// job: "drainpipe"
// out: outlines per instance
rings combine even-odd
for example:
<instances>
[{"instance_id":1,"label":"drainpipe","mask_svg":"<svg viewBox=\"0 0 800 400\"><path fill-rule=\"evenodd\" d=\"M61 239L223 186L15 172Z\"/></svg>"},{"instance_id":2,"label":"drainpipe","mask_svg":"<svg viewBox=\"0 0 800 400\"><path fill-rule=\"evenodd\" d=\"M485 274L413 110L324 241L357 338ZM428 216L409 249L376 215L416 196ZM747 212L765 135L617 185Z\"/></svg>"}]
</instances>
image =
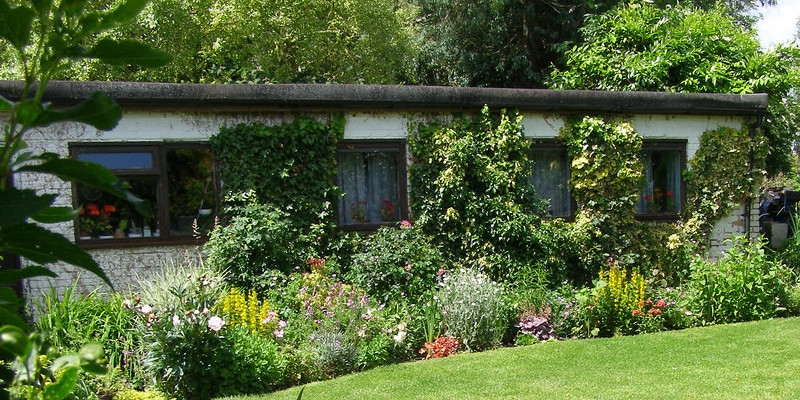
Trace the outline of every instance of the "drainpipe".
<instances>
[{"instance_id":1,"label":"drainpipe","mask_svg":"<svg viewBox=\"0 0 800 400\"><path fill-rule=\"evenodd\" d=\"M751 145L749 148L748 175L751 177L754 169L754 150L752 144L755 138L755 131L760 128L762 124L764 116L764 113L758 113L756 122L750 125L749 130L749 136ZM745 197L744 211L743 213L745 234L748 241L751 239L751 206L752 200L750 196L752 192Z\"/></svg>"}]
</instances>

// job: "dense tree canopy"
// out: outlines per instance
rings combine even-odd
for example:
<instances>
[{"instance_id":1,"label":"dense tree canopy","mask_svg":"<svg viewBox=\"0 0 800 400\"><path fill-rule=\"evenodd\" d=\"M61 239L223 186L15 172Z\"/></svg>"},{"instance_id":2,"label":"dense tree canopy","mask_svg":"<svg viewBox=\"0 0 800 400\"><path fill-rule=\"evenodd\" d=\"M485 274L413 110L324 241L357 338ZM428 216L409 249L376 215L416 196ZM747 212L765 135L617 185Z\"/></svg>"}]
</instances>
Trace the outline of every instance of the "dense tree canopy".
<instances>
[{"instance_id":1,"label":"dense tree canopy","mask_svg":"<svg viewBox=\"0 0 800 400\"><path fill-rule=\"evenodd\" d=\"M138 19L122 27L114 36L140 38L173 54L176 61L165 68L149 71L120 67L110 67L91 63L74 69L64 76L73 79L123 80L210 83L311 82L381 83L390 84L409 82L416 49L413 22L415 8L402 0L153 0Z\"/></svg>"},{"instance_id":2,"label":"dense tree canopy","mask_svg":"<svg viewBox=\"0 0 800 400\"><path fill-rule=\"evenodd\" d=\"M772 151L767 162L768 172L775 173L790 169L791 145L798 129L797 121L789 111L793 103L787 97L798 81L800 49L793 46L779 46L772 50L762 51L753 31L744 27L722 9L699 10L689 4L662 8L649 4L633 5L624 6L602 15L592 16L582 31L585 43L572 47L566 54L566 68L553 71L550 84L552 88L563 89L627 90L732 93L751 93L760 92L770 94L770 107L763 126Z\"/></svg>"}]
</instances>

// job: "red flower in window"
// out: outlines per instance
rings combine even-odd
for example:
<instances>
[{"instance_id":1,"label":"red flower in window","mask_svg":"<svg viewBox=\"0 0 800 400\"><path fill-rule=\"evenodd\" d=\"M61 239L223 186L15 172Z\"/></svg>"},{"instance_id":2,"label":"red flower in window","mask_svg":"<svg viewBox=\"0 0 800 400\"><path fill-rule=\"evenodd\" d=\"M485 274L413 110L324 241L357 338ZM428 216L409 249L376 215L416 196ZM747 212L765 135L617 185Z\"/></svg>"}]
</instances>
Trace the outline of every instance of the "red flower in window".
<instances>
[{"instance_id":1,"label":"red flower in window","mask_svg":"<svg viewBox=\"0 0 800 400\"><path fill-rule=\"evenodd\" d=\"M116 207L113 205L104 205L103 208L103 212L107 213L108 214L116 212Z\"/></svg>"},{"instance_id":2,"label":"red flower in window","mask_svg":"<svg viewBox=\"0 0 800 400\"><path fill-rule=\"evenodd\" d=\"M671 197L673 194L673 192L671 191L667 191L666 194L667 197Z\"/></svg>"},{"instance_id":3,"label":"red flower in window","mask_svg":"<svg viewBox=\"0 0 800 400\"><path fill-rule=\"evenodd\" d=\"M653 197L652 199L652 196L649 195L645 195L644 197L645 201L652 201Z\"/></svg>"}]
</instances>

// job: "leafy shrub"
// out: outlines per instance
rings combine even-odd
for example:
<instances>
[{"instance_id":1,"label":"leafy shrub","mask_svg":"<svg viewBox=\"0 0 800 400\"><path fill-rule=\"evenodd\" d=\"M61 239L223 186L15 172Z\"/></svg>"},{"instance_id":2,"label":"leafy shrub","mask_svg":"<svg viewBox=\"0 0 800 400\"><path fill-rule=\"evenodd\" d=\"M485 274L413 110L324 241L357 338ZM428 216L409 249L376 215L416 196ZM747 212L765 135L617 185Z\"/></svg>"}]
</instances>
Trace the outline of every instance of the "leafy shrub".
<instances>
[{"instance_id":1,"label":"leafy shrub","mask_svg":"<svg viewBox=\"0 0 800 400\"><path fill-rule=\"evenodd\" d=\"M287 376L286 372L287 362L276 341L266 336L254 334L244 326L226 326L224 338L225 346L231 349L231 363L215 363L214 368L220 369L220 380L219 394L223 396L242 394L249 394L266 393L286 385Z\"/></svg>"},{"instance_id":2,"label":"leafy shrub","mask_svg":"<svg viewBox=\"0 0 800 400\"><path fill-rule=\"evenodd\" d=\"M207 263L218 270L226 272L226 281L232 285L246 289L255 289L260 292L265 290L268 283L264 281L264 274L271 270L277 270L287 274L292 272L294 266L301 265L308 256L307 240L292 226L291 215L277 206L259 203L253 191L248 191L228 196L227 201L234 204L225 207L226 223L218 226L210 233L209 240L203 248L207 255Z\"/></svg>"},{"instance_id":3,"label":"leafy shrub","mask_svg":"<svg viewBox=\"0 0 800 400\"><path fill-rule=\"evenodd\" d=\"M422 232L405 221L399 228L382 227L375 233L365 238L359 252L353 255L353 260L348 277L351 282L364 290L372 297L384 302L405 297L415 300L427 291L435 287L444 261L438 248L429 243Z\"/></svg>"},{"instance_id":4,"label":"leafy shrub","mask_svg":"<svg viewBox=\"0 0 800 400\"><path fill-rule=\"evenodd\" d=\"M386 335L376 335L369 340L364 340L359 343L358 348L358 353L357 368L360 370L370 369L378 366L390 364L394 361L392 350L396 343Z\"/></svg>"},{"instance_id":5,"label":"leafy shrub","mask_svg":"<svg viewBox=\"0 0 800 400\"><path fill-rule=\"evenodd\" d=\"M176 267L177 277L161 281L152 281L147 283L140 299L127 303L136 317L143 334L143 345L145 349L144 368L154 378L157 388L183 399L210 398L219 393L221 369L209 367L233 362L230 349L225 346L219 332L224 324L223 320L214 314L214 310L224 291L220 275L214 275L199 262ZM151 302L147 294L160 293L153 296L157 301Z\"/></svg>"},{"instance_id":6,"label":"leafy shrub","mask_svg":"<svg viewBox=\"0 0 800 400\"><path fill-rule=\"evenodd\" d=\"M449 255L481 268L494 279L506 278L521 266L535 263L539 255L529 241L539 211L532 187L528 179L531 171L528 155L530 143L524 136L521 117L504 112L494 115L485 107L474 119L460 118L448 124L416 124L408 142L413 158L409 173L411 207L418 213L417 225L435 241Z\"/></svg>"},{"instance_id":7,"label":"leafy shrub","mask_svg":"<svg viewBox=\"0 0 800 400\"><path fill-rule=\"evenodd\" d=\"M191 254L187 252L182 259L169 259L152 275L145 277L137 276L138 287L138 297L145 300L148 305L157 310L180 304L187 295L197 290L198 282L202 287L204 295L211 299L221 299L225 294L227 290L222 273L211 267L197 254Z\"/></svg>"},{"instance_id":8,"label":"leafy shrub","mask_svg":"<svg viewBox=\"0 0 800 400\"><path fill-rule=\"evenodd\" d=\"M505 309L502 286L492 281L485 275L470 269L460 269L451 273L445 274L444 282L439 292L440 309L442 313L445 324L447 336L460 339L464 346L471 351L488 349L498 346L501 342L506 329L505 318Z\"/></svg>"},{"instance_id":9,"label":"leafy shrub","mask_svg":"<svg viewBox=\"0 0 800 400\"><path fill-rule=\"evenodd\" d=\"M219 133L210 139L210 146L215 156L221 163L220 171L226 193L237 193L253 190L257 204L274 204L276 209L286 210L291 214L294 227L304 229L319 222L319 213L335 203L338 192L335 188L334 179L336 172L336 145L344 135L345 119L340 116L332 119L327 125L309 118L296 118L291 122L269 127L261 123L241 124L234 127L221 127ZM327 222L333 222L331 217Z\"/></svg>"},{"instance_id":10,"label":"leafy shrub","mask_svg":"<svg viewBox=\"0 0 800 400\"><path fill-rule=\"evenodd\" d=\"M766 319L782 314L786 310L781 304L787 297L790 279L790 271L765 253L762 241L756 240L751 243L744 237L730 238L732 245L717 261L700 258L695 259L691 266L690 290L692 294L692 306L704 323L726 323Z\"/></svg>"}]
</instances>

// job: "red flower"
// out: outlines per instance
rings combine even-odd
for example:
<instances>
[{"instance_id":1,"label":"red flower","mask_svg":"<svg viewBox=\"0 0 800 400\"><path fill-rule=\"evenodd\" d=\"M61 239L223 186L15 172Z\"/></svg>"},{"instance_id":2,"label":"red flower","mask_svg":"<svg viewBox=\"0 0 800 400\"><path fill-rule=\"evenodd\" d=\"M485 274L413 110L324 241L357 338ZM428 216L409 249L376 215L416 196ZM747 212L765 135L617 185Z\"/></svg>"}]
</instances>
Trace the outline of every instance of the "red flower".
<instances>
[{"instance_id":1,"label":"red flower","mask_svg":"<svg viewBox=\"0 0 800 400\"><path fill-rule=\"evenodd\" d=\"M638 309L636 309L632 311L632 315L635 315L633 316L640 314L640 310Z\"/></svg>"},{"instance_id":2,"label":"red flower","mask_svg":"<svg viewBox=\"0 0 800 400\"><path fill-rule=\"evenodd\" d=\"M100 211L96 208L87 208L88 211L90 216L98 216L100 215Z\"/></svg>"},{"instance_id":3,"label":"red flower","mask_svg":"<svg viewBox=\"0 0 800 400\"><path fill-rule=\"evenodd\" d=\"M648 195L645 195L644 198L647 201L652 201L652 196Z\"/></svg>"},{"instance_id":4,"label":"red flower","mask_svg":"<svg viewBox=\"0 0 800 400\"><path fill-rule=\"evenodd\" d=\"M95 204L88 204L86 207L86 209L90 211L94 210L98 210L98 206Z\"/></svg>"},{"instance_id":5,"label":"red flower","mask_svg":"<svg viewBox=\"0 0 800 400\"><path fill-rule=\"evenodd\" d=\"M656 307L658 307L660 308L666 306L666 304L663 300L659 300L658 302L657 300Z\"/></svg>"},{"instance_id":6,"label":"red flower","mask_svg":"<svg viewBox=\"0 0 800 400\"><path fill-rule=\"evenodd\" d=\"M84 215L85 213L85 212L84 208L81 208L79 212L80 215Z\"/></svg>"},{"instance_id":7,"label":"red flower","mask_svg":"<svg viewBox=\"0 0 800 400\"><path fill-rule=\"evenodd\" d=\"M116 207L113 205L104 205L103 207L103 211L108 214L113 213L116 211Z\"/></svg>"},{"instance_id":8,"label":"red flower","mask_svg":"<svg viewBox=\"0 0 800 400\"><path fill-rule=\"evenodd\" d=\"M671 197L673 194L673 192L671 191L667 191L666 194L667 197Z\"/></svg>"}]
</instances>

